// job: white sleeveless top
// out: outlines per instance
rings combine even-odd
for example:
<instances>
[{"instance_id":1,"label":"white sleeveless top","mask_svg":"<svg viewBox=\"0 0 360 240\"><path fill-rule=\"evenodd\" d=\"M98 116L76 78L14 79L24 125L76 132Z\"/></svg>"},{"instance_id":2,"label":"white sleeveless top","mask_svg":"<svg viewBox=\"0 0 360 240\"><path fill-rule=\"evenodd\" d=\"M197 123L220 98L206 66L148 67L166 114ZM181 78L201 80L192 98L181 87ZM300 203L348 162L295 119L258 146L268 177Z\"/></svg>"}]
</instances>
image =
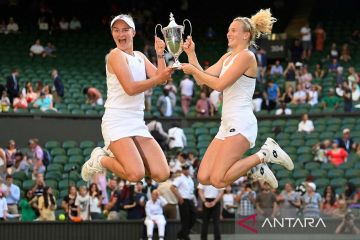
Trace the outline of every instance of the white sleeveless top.
<instances>
[{"instance_id":1,"label":"white sleeveless top","mask_svg":"<svg viewBox=\"0 0 360 240\"><path fill-rule=\"evenodd\" d=\"M235 81L234 83L223 90L223 104L222 115L233 114L240 111L248 111L252 112L252 101L253 95L255 90L256 78L249 77L243 74L240 78ZM220 76L224 74L231 65L236 57L236 55L229 61L231 62L227 62L228 57L224 60ZM225 62L227 64L225 67Z\"/></svg>"},{"instance_id":2,"label":"white sleeveless top","mask_svg":"<svg viewBox=\"0 0 360 240\"><path fill-rule=\"evenodd\" d=\"M133 96L128 95L124 90L120 83L115 74L109 72L106 64L107 89L107 99L105 103L105 108L112 108L128 110L143 111L145 107L144 104L144 92ZM134 81L141 81L146 80L146 76L145 63L143 56L139 53L134 51L134 56L128 54L120 50L121 54L126 56L128 63L128 65Z\"/></svg>"}]
</instances>

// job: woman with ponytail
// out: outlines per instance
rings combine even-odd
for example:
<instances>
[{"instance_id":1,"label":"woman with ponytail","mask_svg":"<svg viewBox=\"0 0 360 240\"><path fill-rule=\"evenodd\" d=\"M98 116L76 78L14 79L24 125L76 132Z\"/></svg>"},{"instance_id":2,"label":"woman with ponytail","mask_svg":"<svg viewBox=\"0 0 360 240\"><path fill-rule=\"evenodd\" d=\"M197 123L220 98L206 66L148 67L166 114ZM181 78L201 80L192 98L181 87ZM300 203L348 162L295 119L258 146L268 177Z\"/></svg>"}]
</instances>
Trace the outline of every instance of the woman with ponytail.
<instances>
[{"instance_id":1,"label":"woman with ponytail","mask_svg":"<svg viewBox=\"0 0 360 240\"><path fill-rule=\"evenodd\" d=\"M245 158L241 158L247 150L255 146L257 134L257 120L252 110L252 99L255 88L257 68L257 62L254 53L249 50L249 46L255 46L255 39L264 34L270 34L273 24L276 20L271 13L269 8L258 12L250 18L244 17L237 17L230 24L227 35L230 52L224 54L217 63L205 70L200 66L195 53L195 44L190 36L182 46L188 57L189 63L182 64L182 68L185 74L191 74L199 85L206 85L213 89L223 93L223 105L221 125L217 134L209 146L199 167L198 180L203 184L222 188L232 183L240 177L247 174L253 180L259 180L267 182L274 188L278 188L278 182L268 166L269 162L282 165L291 171L294 166L292 160L273 139L269 137L258 152Z\"/></svg>"},{"instance_id":2,"label":"woman with ponytail","mask_svg":"<svg viewBox=\"0 0 360 240\"><path fill-rule=\"evenodd\" d=\"M38 206L40 214L39 220L44 221L55 221L55 217L56 201L54 196L53 195L52 190L49 186L45 186L44 189L42 197L41 195L38 201Z\"/></svg>"}]
</instances>

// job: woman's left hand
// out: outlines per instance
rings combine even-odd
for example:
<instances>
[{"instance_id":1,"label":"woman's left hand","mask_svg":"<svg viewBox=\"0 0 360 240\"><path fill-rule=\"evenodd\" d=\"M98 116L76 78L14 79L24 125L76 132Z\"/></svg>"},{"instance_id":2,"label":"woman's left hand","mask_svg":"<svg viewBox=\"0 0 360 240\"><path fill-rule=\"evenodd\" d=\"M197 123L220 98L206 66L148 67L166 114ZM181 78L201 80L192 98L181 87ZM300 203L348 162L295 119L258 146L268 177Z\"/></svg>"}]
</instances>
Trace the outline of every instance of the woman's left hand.
<instances>
[{"instance_id":1,"label":"woman's left hand","mask_svg":"<svg viewBox=\"0 0 360 240\"><path fill-rule=\"evenodd\" d=\"M157 55L162 55L164 54L165 46L165 42L161 39L160 38L155 36L155 50Z\"/></svg>"}]
</instances>

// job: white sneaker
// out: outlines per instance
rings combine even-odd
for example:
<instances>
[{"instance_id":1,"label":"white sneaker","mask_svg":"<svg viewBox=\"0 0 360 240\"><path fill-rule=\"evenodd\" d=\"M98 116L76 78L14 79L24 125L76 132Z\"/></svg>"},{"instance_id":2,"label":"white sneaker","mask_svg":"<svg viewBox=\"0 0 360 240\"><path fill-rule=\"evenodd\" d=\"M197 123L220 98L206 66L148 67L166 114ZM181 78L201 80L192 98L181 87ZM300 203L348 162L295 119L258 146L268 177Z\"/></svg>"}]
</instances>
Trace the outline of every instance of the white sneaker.
<instances>
[{"instance_id":1,"label":"white sneaker","mask_svg":"<svg viewBox=\"0 0 360 240\"><path fill-rule=\"evenodd\" d=\"M272 171L270 169L265 163L261 163L249 170L248 174L247 172L248 178L249 178L254 181L266 182L269 183L270 186L275 189L278 188L278 182Z\"/></svg>"},{"instance_id":2,"label":"white sneaker","mask_svg":"<svg viewBox=\"0 0 360 240\"><path fill-rule=\"evenodd\" d=\"M264 156L264 163L274 163L279 164L283 166L289 170L293 170L294 169L294 165L289 155L278 145L276 141L271 138L267 138L266 142L264 144L261 148L260 151Z\"/></svg>"},{"instance_id":3,"label":"white sneaker","mask_svg":"<svg viewBox=\"0 0 360 240\"><path fill-rule=\"evenodd\" d=\"M101 157L105 156L107 155L105 151L100 147L96 147L92 152L90 156L90 159L85 162L82 167L81 174L83 180L87 182L88 181L90 181L93 175L100 172L104 173L107 171L106 170L102 165L100 161Z\"/></svg>"}]
</instances>

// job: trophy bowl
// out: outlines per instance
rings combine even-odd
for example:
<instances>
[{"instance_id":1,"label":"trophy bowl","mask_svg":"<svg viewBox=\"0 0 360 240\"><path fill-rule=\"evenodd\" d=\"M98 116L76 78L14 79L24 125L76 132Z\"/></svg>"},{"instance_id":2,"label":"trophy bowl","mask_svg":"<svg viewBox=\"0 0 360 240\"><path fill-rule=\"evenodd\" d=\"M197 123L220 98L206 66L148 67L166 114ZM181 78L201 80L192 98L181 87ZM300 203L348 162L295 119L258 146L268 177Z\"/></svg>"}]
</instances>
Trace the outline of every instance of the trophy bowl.
<instances>
[{"instance_id":1,"label":"trophy bowl","mask_svg":"<svg viewBox=\"0 0 360 240\"><path fill-rule=\"evenodd\" d=\"M173 56L175 61L172 65L171 67L174 68L178 68L182 65L181 64L178 59L183 50L182 49L183 40L183 36L185 28L185 24L186 20L189 23L190 27L190 37L192 33L192 27L191 22L187 19L183 20L183 25L180 25L176 24L174 17L172 13L170 13L170 22L168 26L163 28L161 24L157 24L155 28L155 36L157 36L156 31L158 26L160 26L167 48L168 52Z\"/></svg>"}]
</instances>

